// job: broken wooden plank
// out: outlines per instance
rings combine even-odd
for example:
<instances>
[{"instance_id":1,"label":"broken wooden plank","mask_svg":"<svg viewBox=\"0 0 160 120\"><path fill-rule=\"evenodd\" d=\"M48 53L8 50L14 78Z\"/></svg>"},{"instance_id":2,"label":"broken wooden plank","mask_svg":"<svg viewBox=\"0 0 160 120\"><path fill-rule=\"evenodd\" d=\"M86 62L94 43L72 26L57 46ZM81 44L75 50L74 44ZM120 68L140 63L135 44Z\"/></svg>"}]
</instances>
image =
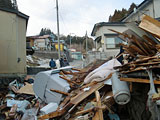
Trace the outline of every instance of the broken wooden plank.
<instances>
[{"instance_id":1,"label":"broken wooden plank","mask_svg":"<svg viewBox=\"0 0 160 120\"><path fill-rule=\"evenodd\" d=\"M148 32L154 35L160 39L160 22L156 20L149 16L145 15L142 17L142 20L140 24L139 23L139 27Z\"/></svg>"},{"instance_id":2,"label":"broken wooden plank","mask_svg":"<svg viewBox=\"0 0 160 120\"><path fill-rule=\"evenodd\" d=\"M120 80L122 81L131 82L144 83L150 83L150 80L148 79L134 78L122 78L121 76ZM154 84L160 84L160 81L158 80L154 80Z\"/></svg>"},{"instance_id":3,"label":"broken wooden plank","mask_svg":"<svg viewBox=\"0 0 160 120\"><path fill-rule=\"evenodd\" d=\"M80 69L76 68L72 68L72 70L78 71L82 71Z\"/></svg>"},{"instance_id":4,"label":"broken wooden plank","mask_svg":"<svg viewBox=\"0 0 160 120\"><path fill-rule=\"evenodd\" d=\"M96 113L97 114L98 114L99 118L98 116L98 119L97 119L97 115L95 115L95 117L93 117L93 120L97 120L103 120L103 113L102 109L98 109ZM95 91L95 94L97 103L97 107L101 108L102 104L101 106L101 100L99 91Z\"/></svg>"},{"instance_id":5,"label":"broken wooden plank","mask_svg":"<svg viewBox=\"0 0 160 120\"><path fill-rule=\"evenodd\" d=\"M157 43L147 36L145 35L144 34L143 39L144 39L148 41L149 43L150 44L154 46L157 44Z\"/></svg>"},{"instance_id":6,"label":"broken wooden plank","mask_svg":"<svg viewBox=\"0 0 160 120\"><path fill-rule=\"evenodd\" d=\"M133 49L134 50L136 50L133 52L136 52L142 55L146 55L144 53L140 48L133 44L132 43L129 47Z\"/></svg>"},{"instance_id":7,"label":"broken wooden plank","mask_svg":"<svg viewBox=\"0 0 160 120\"><path fill-rule=\"evenodd\" d=\"M70 83L74 83L72 84L78 85L76 82L69 79L65 77L61 76L59 77L61 78L69 82Z\"/></svg>"},{"instance_id":8,"label":"broken wooden plank","mask_svg":"<svg viewBox=\"0 0 160 120\"><path fill-rule=\"evenodd\" d=\"M104 83L97 83L97 84L92 86L90 89L91 90L86 91L80 90L82 91L79 91L78 95L77 95L71 99L70 100L64 107L59 109L55 112L50 113L42 116L38 117L38 119L45 119L54 118L60 116L64 114L68 111L69 113L69 111L72 112L77 105L86 98L97 90L101 89L104 85Z\"/></svg>"},{"instance_id":9,"label":"broken wooden plank","mask_svg":"<svg viewBox=\"0 0 160 120\"><path fill-rule=\"evenodd\" d=\"M26 85L20 88L17 92L18 93L22 94L35 95L34 91L33 90L33 85L26 82Z\"/></svg>"},{"instance_id":10,"label":"broken wooden plank","mask_svg":"<svg viewBox=\"0 0 160 120\"><path fill-rule=\"evenodd\" d=\"M152 96L152 97L153 102L157 102L155 101L160 100L160 93L154 93Z\"/></svg>"},{"instance_id":11,"label":"broken wooden plank","mask_svg":"<svg viewBox=\"0 0 160 120\"><path fill-rule=\"evenodd\" d=\"M126 48L123 48L125 51L133 57L137 57L135 55Z\"/></svg>"},{"instance_id":12,"label":"broken wooden plank","mask_svg":"<svg viewBox=\"0 0 160 120\"><path fill-rule=\"evenodd\" d=\"M62 94L68 96L70 94L59 90L51 89L50 90L50 91Z\"/></svg>"},{"instance_id":13,"label":"broken wooden plank","mask_svg":"<svg viewBox=\"0 0 160 120\"><path fill-rule=\"evenodd\" d=\"M42 120L56 117L60 116L65 112L63 111L57 111L44 115L38 117L38 120Z\"/></svg>"},{"instance_id":14,"label":"broken wooden plank","mask_svg":"<svg viewBox=\"0 0 160 120\"><path fill-rule=\"evenodd\" d=\"M81 90L85 88L89 87L98 83L97 81L92 81L94 82L91 82L85 85L84 85L79 89Z\"/></svg>"},{"instance_id":15,"label":"broken wooden plank","mask_svg":"<svg viewBox=\"0 0 160 120\"><path fill-rule=\"evenodd\" d=\"M78 116L86 113L91 112L96 108L93 107L85 110L80 111L74 114L76 115L73 116Z\"/></svg>"},{"instance_id":16,"label":"broken wooden plank","mask_svg":"<svg viewBox=\"0 0 160 120\"><path fill-rule=\"evenodd\" d=\"M58 73L64 77L66 77L64 73L62 72L64 71L60 71L60 73Z\"/></svg>"},{"instance_id":17,"label":"broken wooden plank","mask_svg":"<svg viewBox=\"0 0 160 120\"><path fill-rule=\"evenodd\" d=\"M93 93L97 90L101 89L104 85L104 83L98 83L95 85L91 86L91 88L87 91L85 91L81 90L78 95L77 95L73 98L72 98L70 102L75 105L76 104L78 104L83 100Z\"/></svg>"}]
</instances>

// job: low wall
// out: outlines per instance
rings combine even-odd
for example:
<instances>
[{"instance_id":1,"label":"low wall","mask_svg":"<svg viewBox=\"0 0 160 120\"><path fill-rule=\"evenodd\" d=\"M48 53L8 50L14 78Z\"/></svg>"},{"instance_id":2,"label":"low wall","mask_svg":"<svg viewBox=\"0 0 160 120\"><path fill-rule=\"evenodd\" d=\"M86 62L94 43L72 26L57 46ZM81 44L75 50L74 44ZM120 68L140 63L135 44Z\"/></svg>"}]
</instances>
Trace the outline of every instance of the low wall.
<instances>
[{"instance_id":1,"label":"low wall","mask_svg":"<svg viewBox=\"0 0 160 120\"><path fill-rule=\"evenodd\" d=\"M58 52L54 51L34 51L36 52L32 55L45 59L49 59L53 58L54 59L58 59Z\"/></svg>"},{"instance_id":2,"label":"low wall","mask_svg":"<svg viewBox=\"0 0 160 120\"><path fill-rule=\"evenodd\" d=\"M35 75L40 72L44 71L51 70L50 68L42 67L27 67L27 75Z\"/></svg>"}]
</instances>

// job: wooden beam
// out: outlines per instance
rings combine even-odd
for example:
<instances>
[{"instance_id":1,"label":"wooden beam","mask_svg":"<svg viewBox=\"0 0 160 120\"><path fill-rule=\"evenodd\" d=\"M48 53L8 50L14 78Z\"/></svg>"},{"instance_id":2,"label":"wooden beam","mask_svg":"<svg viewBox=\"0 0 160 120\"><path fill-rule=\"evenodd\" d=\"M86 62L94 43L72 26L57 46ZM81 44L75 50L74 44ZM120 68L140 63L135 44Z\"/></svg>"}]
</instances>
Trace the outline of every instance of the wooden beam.
<instances>
[{"instance_id":1,"label":"wooden beam","mask_svg":"<svg viewBox=\"0 0 160 120\"><path fill-rule=\"evenodd\" d=\"M156 44L158 44L146 35L144 35L143 38L144 39L148 41L149 43L150 44L155 47Z\"/></svg>"},{"instance_id":2,"label":"wooden beam","mask_svg":"<svg viewBox=\"0 0 160 120\"><path fill-rule=\"evenodd\" d=\"M93 107L85 110L83 110L82 111L75 113L74 117L75 116L78 116L86 113L91 112L96 108Z\"/></svg>"},{"instance_id":3,"label":"wooden beam","mask_svg":"<svg viewBox=\"0 0 160 120\"><path fill-rule=\"evenodd\" d=\"M73 98L72 98L70 102L75 105L76 104L78 104L83 100L93 93L97 90L101 89L104 85L104 83L98 83L95 85L91 86L90 90L86 91L81 90L78 95L77 95Z\"/></svg>"},{"instance_id":4,"label":"wooden beam","mask_svg":"<svg viewBox=\"0 0 160 120\"><path fill-rule=\"evenodd\" d=\"M150 80L148 79L134 78L120 78L121 81L133 82L142 83L150 83ZM160 84L160 81L158 80L154 80L154 84Z\"/></svg>"},{"instance_id":5,"label":"wooden beam","mask_svg":"<svg viewBox=\"0 0 160 120\"><path fill-rule=\"evenodd\" d=\"M76 82L69 79L65 77L61 76L59 77L69 82L70 83L72 83L78 85Z\"/></svg>"},{"instance_id":6,"label":"wooden beam","mask_svg":"<svg viewBox=\"0 0 160 120\"><path fill-rule=\"evenodd\" d=\"M82 71L80 69L76 68L72 68L72 70L78 71Z\"/></svg>"},{"instance_id":7,"label":"wooden beam","mask_svg":"<svg viewBox=\"0 0 160 120\"><path fill-rule=\"evenodd\" d=\"M64 73L62 72L64 71L60 71L60 73L58 73L64 77L66 77Z\"/></svg>"},{"instance_id":8,"label":"wooden beam","mask_svg":"<svg viewBox=\"0 0 160 120\"><path fill-rule=\"evenodd\" d=\"M50 91L54 92L68 96L70 94L59 90L51 89L50 90Z\"/></svg>"}]
</instances>

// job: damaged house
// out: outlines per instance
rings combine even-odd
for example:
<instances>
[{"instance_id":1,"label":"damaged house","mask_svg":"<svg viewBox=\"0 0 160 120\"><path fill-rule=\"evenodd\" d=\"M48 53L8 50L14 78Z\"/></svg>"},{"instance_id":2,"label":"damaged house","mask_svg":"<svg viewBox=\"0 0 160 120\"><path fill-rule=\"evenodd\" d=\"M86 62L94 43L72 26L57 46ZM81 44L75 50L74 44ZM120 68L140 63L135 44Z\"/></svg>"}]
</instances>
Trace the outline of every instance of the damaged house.
<instances>
[{"instance_id":1,"label":"damaged house","mask_svg":"<svg viewBox=\"0 0 160 120\"><path fill-rule=\"evenodd\" d=\"M13 10L5 8L0 8L0 31L0 59L0 78L5 77L14 77L26 75L26 35L27 25L29 17L29 16L26 15L16 10Z\"/></svg>"},{"instance_id":2,"label":"damaged house","mask_svg":"<svg viewBox=\"0 0 160 120\"><path fill-rule=\"evenodd\" d=\"M108 55L106 56L114 56L118 54L119 52L119 43L120 43L124 42L119 38L118 37L117 38L118 34L111 31L108 29L115 29L120 32L123 32L128 29L127 28L125 24L126 23L120 22L101 22L96 24L95 24L91 34L91 36L95 37L95 38L94 42L95 40L96 50L99 51L104 52Z\"/></svg>"}]
</instances>

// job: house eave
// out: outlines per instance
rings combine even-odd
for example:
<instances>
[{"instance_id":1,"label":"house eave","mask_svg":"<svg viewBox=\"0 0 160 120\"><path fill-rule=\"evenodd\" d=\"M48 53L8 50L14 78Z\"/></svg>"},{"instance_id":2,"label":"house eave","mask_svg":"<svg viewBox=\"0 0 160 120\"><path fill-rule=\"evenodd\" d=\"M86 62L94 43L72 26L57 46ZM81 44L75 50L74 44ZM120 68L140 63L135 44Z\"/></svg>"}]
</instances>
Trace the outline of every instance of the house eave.
<instances>
[{"instance_id":1,"label":"house eave","mask_svg":"<svg viewBox=\"0 0 160 120\"><path fill-rule=\"evenodd\" d=\"M137 11L138 11L142 9L148 5L150 4L148 3L150 3L154 0L144 0L141 4L137 6ZM128 19L135 14L134 11L135 10L132 11L126 16L121 19L121 22L124 22ZM136 11L136 13L137 13L137 12Z\"/></svg>"},{"instance_id":2,"label":"house eave","mask_svg":"<svg viewBox=\"0 0 160 120\"><path fill-rule=\"evenodd\" d=\"M95 34L98 28L105 26L125 26L125 22L99 22L101 23L96 23L93 28L91 35L91 36L95 36Z\"/></svg>"}]
</instances>

